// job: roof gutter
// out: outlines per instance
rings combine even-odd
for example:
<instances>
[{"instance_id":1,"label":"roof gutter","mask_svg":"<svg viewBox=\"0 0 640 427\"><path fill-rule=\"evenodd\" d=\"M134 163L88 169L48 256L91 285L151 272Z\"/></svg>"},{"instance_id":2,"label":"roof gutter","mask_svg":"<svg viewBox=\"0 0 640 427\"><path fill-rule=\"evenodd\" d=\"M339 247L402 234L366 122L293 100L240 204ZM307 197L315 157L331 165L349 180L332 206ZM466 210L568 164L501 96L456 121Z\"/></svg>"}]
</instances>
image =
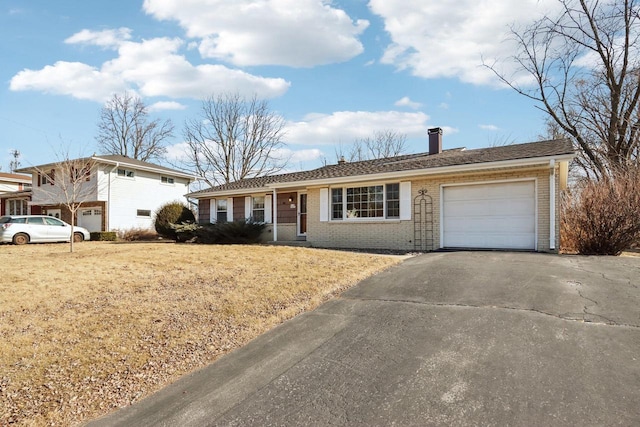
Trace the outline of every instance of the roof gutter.
<instances>
[{"instance_id":1,"label":"roof gutter","mask_svg":"<svg viewBox=\"0 0 640 427\"><path fill-rule=\"evenodd\" d=\"M91 157L91 159L97 162L112 165L117 165L119 166L128 165L135 169L164 174L185 178L194 181L198 178L197 176L184 173L177 171L156 168L140 165L133 163L120 162L106 159L96 156Z\"/></svg>"}]
</instances>

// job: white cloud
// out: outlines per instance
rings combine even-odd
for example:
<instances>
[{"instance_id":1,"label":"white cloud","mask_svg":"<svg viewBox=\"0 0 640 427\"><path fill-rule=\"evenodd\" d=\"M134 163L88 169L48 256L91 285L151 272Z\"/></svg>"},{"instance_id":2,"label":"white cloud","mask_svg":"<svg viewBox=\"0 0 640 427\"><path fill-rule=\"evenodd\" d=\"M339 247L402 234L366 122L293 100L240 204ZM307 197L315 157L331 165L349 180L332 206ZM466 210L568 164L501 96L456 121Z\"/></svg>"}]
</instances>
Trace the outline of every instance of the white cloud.
<instances>
[{"instance_id":1,"label":"white cloud","mask_svg":"<svg viewBox=\"0 0 640 427\"><path fill-rule=\"evenodd\" d=\"M399 100L394 103L395 106L405 106L413 109L417 109L421 107L422 105L421 103L412 101L409 97L405 96Z\"/></svg>"},{"instance_id":2,"label":"white cloud","mask_svg":"<svg viewBox=\"0 0 640 427\"><path fill-rule=\"evenodd\" d=\"M143 96L163 96L173 98L188 98L201 99L215 92L230 91L249 96L256 94L261 98L269 98L279 96L286 92L290 84L281 78L267 78L215 64L192 65L179 51L183 46L182 40L175 38L155 38L138 42L119 40L117 48L118 56L97 68L83 63L59 61L40 70L22 70L11 79L10 88L15 91L26 90L36 90L48 93L69 95L76 98L103 101L109 98L114 92L121 92L126 89L134 91ZM76 37L74 44L80 40L97 44L99 40L108 40L97 33L86 33L81 37Z\"/></svg>"},{"instance_id":3,"label":"white cloud","mask_svg":"<svg viewBox=\"0 0 640 427\"><path fill-rule=\"evenodd\" d=\"M501 129L497 126L490 124L480 124L479 127L481 129L489 131L497 131Z\"/></svg>"},{"instance_id":4,"label":"white cloud","mask_svg":"<svg viewBox=\"0 0 640 427\"><path fill-rule=\"evenodd\" d=\"M438 107L445 110L449 109L449 104L445 102L441 102L443 103L440 103Z\"/></svg>"},{"instance_id":5,"label":"white cloud","mask_svg":"<svg viewBox=\"0 0 640 427\"><path fill-rule=\"evenodd\" d=\"M321 158L323 154L321 150L314 148L311 149L293 150L289 148L280 148L274 152L275 157L282 159L289 159L289 164L292 165L313 161Z\"/></svg>"},{"instance_id":6,"label":"white cloud","mask_svg":"<svg viewBox=\"0 0 640 427\"><path fill-rule=\"evenodd\" d=\"M346 61L362 53L364 49L358 37L370 24L365 20L353 20L342 10L323 0L236 0L231 2L224 0L144 0L143 10L159 20L176 20L185 30L188 37L201 39L200 52L203 57L219 59L239 66L260 65L281 65L299 67L306 67Z\"/></svg>"},{"instance_id":7,"label":"white cloud","mask_svg":"<svg viewBox=\"0 0 640 427\"><path fill-rule=\"evenodd\" d=\"M342 111L329 114L321 114L315 113L307 115L302 121L288 123L286 127L286 141L293 144L314 145L329 145L343 142L348 143L360 138L371 136L374 132L389 129L405 134L409 137L425 137L428 128L427 123L429 116L421 112L411 112L387 111L377 112L355 111Z\"/></svg>"},{"instance_id":8,"label":"white cloud","mask_svg":"<svg viewBox=\"0 0 640 427\"><path fill-rule=\"evenodd\" d=\"M100 31L95 31L84 29L77 33L67 38L64 42L67 44L83 44L114 48L119 46L125 41L131 39L131 29L124 27L117 29L107 29Z\"/></svg>"},{"instance_id":9,"label":"white cloud","mask_svg":"<svg viewBox=\"0 0 640 427\"><path fill-rule=\"evenodd\" d=\"M174 101L161 101L153 104L148 107L148 111L157 111L178 110L185 110L187 107L184 105Z\"/></svg>"},{"instance_id":10,"label":"white cloud","mask_svg":"<svg viewBox=\"0 0 640 427\"><path fill-rule=\"evenodd\" d=\"M383 18L386 30L393 41L386 49L380 62L393 65L401 70L410 70L414 75L426 78L456 77L465 82L476 84L498 84L492 71L482 66L482 57L489 64L508 57L513 54L514 44L509 38L509 25L513 23L524 24L530 23L557 2L553 0L521 0L515 7L512 0L441 0L437 2L420 0L369 0L370 10ZM515 68L505 71L511 73Z\"/></svg>"}]
</instances>

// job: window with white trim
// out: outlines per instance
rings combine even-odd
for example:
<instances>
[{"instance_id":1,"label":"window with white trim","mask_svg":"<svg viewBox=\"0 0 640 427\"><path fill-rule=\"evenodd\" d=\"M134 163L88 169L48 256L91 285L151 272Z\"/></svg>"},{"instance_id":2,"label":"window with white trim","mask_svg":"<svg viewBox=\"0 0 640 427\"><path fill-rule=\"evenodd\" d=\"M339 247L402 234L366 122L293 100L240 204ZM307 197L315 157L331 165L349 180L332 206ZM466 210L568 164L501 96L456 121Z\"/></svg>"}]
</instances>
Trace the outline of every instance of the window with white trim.
<instances>
[{"instance_id":1,"label":"window with white trim","mask_svg":"<svg viewBox=\"0 0 640 427\"><path fill-rule=\"evenodd\" d=\"M28 205L27 200L23 199L11 199L6 202L8 203L7 210L8 215L28 215Z\"/></svg>"},{"instance_id":2,"label":"window with white trim","mask_svg":"<svg viewBox=\"0 0 640 427\"><path fill-rule=\"evenodd\" d=\"M119 177L134 178L135 174L133 170L119 168L118 170L117 168L117 176Z\"/></svg>"},{"instance_id":3,"label":"window with white trim","mask_svg":"<svg viewBox=\"0 0 640 427\"><path fill-rule=\"evenodd\" d=\"M137 212L137 216L142 217L151 217L151 210L138 209Z\"/></svg>"},{"instance_id":4,"label":"window with white trim","mask_svg":"<svg viewBox=\"0 0 640 427\"><path fill-rule=\"evenodd\" d=\"M400 219L400 187L399 183L390 183L383 185L378 185L354 187L336 188L331 189L331 220L383 219Z\"/></svg>"},{"instance_id":5,"label":"window with white trim","mask_svg":"<svg viewBox=\"0 0 640 427\"><path fill-rule=\"evenodd\" d=\"M226 222L228 221L227 208L227 199L216 199L216 222Z\"/></svg>"},{"instance_id":6,"label":"window with white trim","mask_svg":"<svg viewBox=\"0 0 640 427\"><path fill-rule=\"evenodd\" d=\"M265 196L253 196L252 199L252 217L253 221L258 222L265 222Z\"/></svg>"},{"instance_id":7,"label":"window with white trim","mask_svg":"<svg viewBox=\"0 0 640 427\"><path fill-rule=\"evenodd\" d=\"M161 176L161 183L166 184L174 184L174 182L175 182L173 177L163 176Z\"/></svg>"}]
</instances>

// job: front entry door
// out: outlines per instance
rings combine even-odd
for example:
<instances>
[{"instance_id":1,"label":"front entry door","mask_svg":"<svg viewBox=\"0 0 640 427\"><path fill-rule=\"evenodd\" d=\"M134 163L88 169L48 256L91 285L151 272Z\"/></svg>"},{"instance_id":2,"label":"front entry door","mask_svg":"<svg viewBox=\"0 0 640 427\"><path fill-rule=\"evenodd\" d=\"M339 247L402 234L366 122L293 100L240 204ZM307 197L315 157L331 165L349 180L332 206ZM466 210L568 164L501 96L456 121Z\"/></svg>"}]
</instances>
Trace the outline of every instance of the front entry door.
<instances>
[{"instance_id":1,"label":"front entry door","mask_svg":"<svg viewBox=\"0 0 640 427\"><path fill-rule=\"evenodd\" d=\"M307 193L299 193L298 196L299 200L298 201L298 236L305 236L307 231Z\"/></svg>"}]
</instances>

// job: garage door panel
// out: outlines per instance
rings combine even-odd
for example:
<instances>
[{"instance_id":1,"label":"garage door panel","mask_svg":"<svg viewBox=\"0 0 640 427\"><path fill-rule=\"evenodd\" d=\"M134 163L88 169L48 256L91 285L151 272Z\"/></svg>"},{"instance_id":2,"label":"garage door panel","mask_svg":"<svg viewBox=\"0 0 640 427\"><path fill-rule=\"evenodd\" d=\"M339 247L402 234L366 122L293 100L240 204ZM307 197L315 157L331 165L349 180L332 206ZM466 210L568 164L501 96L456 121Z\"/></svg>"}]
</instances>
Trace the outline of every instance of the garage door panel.
<instances>
[{"instance_id":1,"label":"garage door panel","mask_svg":"<svg viewBox=\"0 0 640 427\"><path fill-rule=\"evenodd\" d=\"M521 182L445 187L443 193L443 247L494 248L535 249L535 184L532 180Z\"/></svg>"}]
</instances>

